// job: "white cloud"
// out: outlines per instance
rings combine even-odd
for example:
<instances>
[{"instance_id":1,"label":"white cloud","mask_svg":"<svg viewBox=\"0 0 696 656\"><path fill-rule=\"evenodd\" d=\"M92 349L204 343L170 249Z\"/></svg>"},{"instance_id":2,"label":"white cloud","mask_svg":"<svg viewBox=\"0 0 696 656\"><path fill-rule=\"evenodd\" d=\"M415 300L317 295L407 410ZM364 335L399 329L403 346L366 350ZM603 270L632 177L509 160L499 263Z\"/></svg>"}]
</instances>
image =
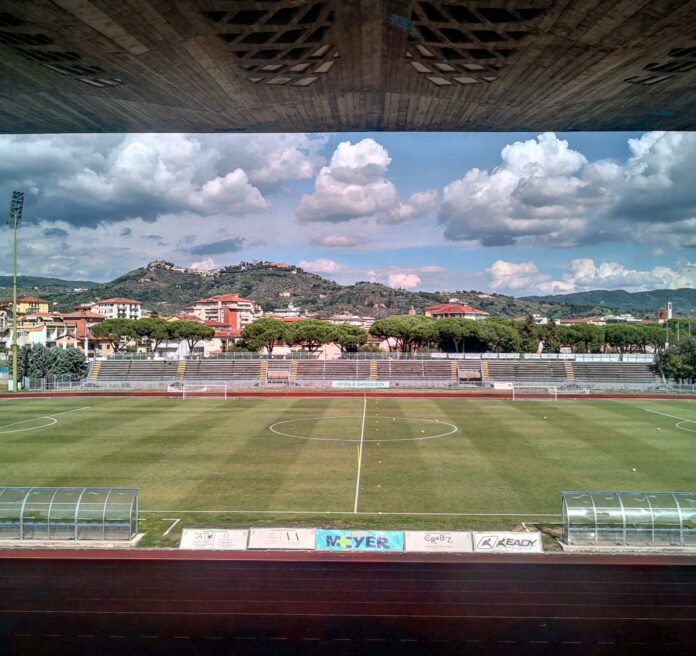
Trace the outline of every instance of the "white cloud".
<instances>
[{"instance_id":1,"label":"white cloud","mask_svg":"<svg viewBox=\"0 0 696 656\"><path fill-rule=\"evenodd\" d=\"M204 135L198 138L209 147L221 152L220 165L227 170L241 168L245 170L252 183L267 187L310 178L314 176L322 162L319 152L328 139L326 135L284 134Z\"/></svg>"},{"instance_id":2,"label":"white cloud","mask_svg":"<svg viewBox=\"0 0 696 656\"><path fill-rule=\"evenodd\" d=\"M443 189L443 200L439 209L439 220L445 227L445 237L454 240L479 240L486 246L511 245L520 237L529 237L557 244L573 240L575 235L583 231L583 205L578 199L587 183L574 176L587 161L582 154L570 149L567 141L559 139L552 133L544 133L533 139L508 145L501 152L501 164L490 173L476 168L469 170L462 179L453 181Z\"/></svg>"},{"instance_id":3,"label":"white cloud","mask_svg":"<svg viewBox=\"0 0 696 656\"><path fill-rule=\"evenodd\" d=\"M519 295L530 294L560 294L599 289L625 289L631 291L644 291L661 288L673 289L696 286L696 263L685 261L679 262L678 269L665 266L657 266L647 270L630 269L616 262L605 262L597 263L591 258L573 259L569 264L569 271L556 279L540 270L535 262L531 261L517 263L498 260L485 270L491 290Z\"/></svg>"},{"instance_id":4,"label":"white cloud","mask_svg":"<svg viewBox=\"0 0 696 656\"><path fill-rule=\"evenodd\" d=\"M426 215L434 210L437 205L437 191L433 189L412 194L406 202L400 202L390 210L383 220L386 223L401 223L413 220Z\"/></svg>"},{"instance_id":5,"label":"white cloud","mask_svg":"<svg viewBox=\"0 0 696 656\"><path fill-rule=\"evenodd\" d=\"M682 262L679 270L666 266L656 266L648 270L630 269L616 262L608 262L596 263L591 258L574 260L570 262L571 273L563 277L578 289L590 290L595 289L628 289L632 291L641 291L660 288L674 289L684 287L696 287L696 262Z\"/></svg>"},{"instance_id":6,"label":"white cloud","mask_svg":"<svg viewBox=\"0 0 696 656\"><path fill-rule=\"evenodd\" d=\"M123 221L132 217L142 217L153 222L160 214L193 212L205 216L220 212L236 215L261 212L270 205L264 194L287 190L283 184L312 177L323 162L319 152L327 140L325 136L296 134L288 135L232 135L130 134L119 135L0 135L0 197L16 187L27 191L26 214L29 220L64 220L74 225L94 225L107 221Z\"/></svg>"},{"instance_id":7,"label":"white cloud","mask_svg":"<svg viewBox=\"0 0 696 656\"><path fill-rule=\"evenodd\" d=\"M208 258L199 262L195 262L190 265L190 268L196 270L208 270L212 269L217 268L217 264L215 262L212 258Z\"/></svg>"},{"instance_id":8,"label":"white cloud","mask_svg":"<svg viewBox=\"0 0 696 656\"><path fill-rule=\"evenodd\" d=\"M401 223L422 217L435 209L437 202L437 192L433 189L414 193L405 201L400 201L396 188L386 176L391 159L386 149L372 138L366 138L354 144L346 141L339 144L327 166L322 167L316 179L314 193L303 195L296 209L297 217L303 222L318 221L341 222L363 217L374 217L383 223Z\"/></svg>"},{"instance_id":9,"label":"white cloud","mask_svg":"<svg viewBox=\"0 0 696 656\"><path fill-rule=\"evenodd\" d=\"M388 286L395 288L412 289L416 288L421 283L421 279L416 273L391 273L388 277Z\"/></svg>"},{"instance_id":10,"label":"white cloud","mask_svg":"<svg viewBox=\"0 0 696 656\"><path fill-rule=\"evenodd\" d=\"M397 204L397 193L393 184L383 177L391 160L385 148L372 139L366 138L355 144L348 142L341 142L336 149L328 166L322 167L316 179L314 194L303 196L297 208L297 214L300 219L306 221L341 221L378 214L389 210Z\"/></svg>"},{"instance_id":11,"label":"white cloud","mask_svg":"<svg viewBox=\"0 0 696 656\"><path fill-rule=\"evenodd\" d=\"M311 242L315 245L333 248L350 248L363 245L367 242L363 237L355 234L350 234L335 233L313 238Z\"/></svg>"},{"instance_id":12,"label":"white cloud","mask_svg":"<svg viewBox=\"0 0 696 656\"><path fill-rule=\"evenodd\" d=\"M204 214L223 212L222 213L240 214L259 211L265 209L269 206L269 202L261 195L260 191L251 185L245 172L239 168L223 177L217 177L208 181L199 189L190 194L188 201L190 207Z\"/></svg>"},{"instance_id":13,"label":"white cloud","mask_svg":"<svg viewBox=\"0 0 696 656\"><path fill-rule=\"evenodd\" d=\"M569 246L627 240L654 245L656 241L670 248L694 247L696 242L690 222L696 218L696 187L692 180L692 173L696 168L696 133L652 132L627 142L631 155L625 164L604 160L589 163L586 158L552 133L541 134L535 139L514 143L502 148L500 165L490 171L473 168L444 188L437 216L445 229L445 238L452 240L478 240L484 246L513 245L518 239L556 246Z\"/></svg>"},{"instance_id":14,"label":"white cloud","mask_svg":"<svg viewBox=\"0 0 696 656\"><path fill-rule=\"evenodd\" d=\"M553 281L550 275L542 273L533 261L515 263L498 259L485 270L489 282L490 288L496 291L508 293L517 293L523 291L535 290L540 291L544 289L544 293L561 293L575 291L572 286L557 281Z\"/></svg>"},{"instance_id":15,"label":"white cloud","mask_svg":"<svg viewBox=\"0 0 696 656\"><path fill-rule=\"evenodd\" d=\"M312 272L317 273L332 274L341 271L344 267L334 260L327 258L319 258L310 261L308 260L300 260L298 264L299 267Z\"/></svg>"}]
</instances>

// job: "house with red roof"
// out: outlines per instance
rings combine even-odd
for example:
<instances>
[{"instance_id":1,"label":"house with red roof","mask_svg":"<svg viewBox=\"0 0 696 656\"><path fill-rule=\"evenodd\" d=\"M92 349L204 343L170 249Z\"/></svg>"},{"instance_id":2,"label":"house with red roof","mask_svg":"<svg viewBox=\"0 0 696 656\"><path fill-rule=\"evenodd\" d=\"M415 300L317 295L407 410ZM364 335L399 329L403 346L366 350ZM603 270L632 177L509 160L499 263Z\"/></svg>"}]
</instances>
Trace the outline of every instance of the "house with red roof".
<instances>
[{"instance_id":1,"label":"house with red roof","mask_svg":"<svg viewBox=\"0 0 696 656\"><path fill-rule=\"evenodd\" d=\"M476 320L482 320L488 318L490 314L484 311L465 305L454 303L443 303L424 308L425 316L432 317L437 319L448 318L462 318Z\"/></svg>"}]
</instances>

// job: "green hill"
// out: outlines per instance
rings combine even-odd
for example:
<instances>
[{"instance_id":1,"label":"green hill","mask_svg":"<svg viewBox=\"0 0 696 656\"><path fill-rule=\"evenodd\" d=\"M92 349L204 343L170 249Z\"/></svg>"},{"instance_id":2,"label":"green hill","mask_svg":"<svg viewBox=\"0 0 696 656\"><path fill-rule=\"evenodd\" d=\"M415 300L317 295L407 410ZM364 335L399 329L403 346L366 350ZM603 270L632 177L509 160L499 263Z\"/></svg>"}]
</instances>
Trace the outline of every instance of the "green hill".
<instances>
[{"instance_id":1,"label":"green hill","mask_svg":"<svg viewBox=\"0 0 696 656\"><path fill-rule=\"evenodd\" d=\"M279 266L272 263L243 263L226 267L212 275L201 275L195 272L178 270L172 263L152 262L146 266L129 272L107 283L83 283L37 278L27 279L40 284L23 288L23 292L38 295L54 302L55 309L70 310L76 305L114 296L123 296L140 300L147 309L163 314L170 314L182 310L195 299L225 293L233 293L255 301L267 312L292 303L303 310L327 315L346 312L377 317L408 312L412 307L420 312L428 305L445 302L454 297L465 303L499 316L514 317L532 312L556 317L596 313L601 309L593 306L572 306L560 303L532 302L496 294L482 294L478 292L414 292L388 287L379 283L359 282L353 285L342 285L294 266Z\"/></svg>"},{"instance_id":2,"label":"green hill","mask_svg":"<svg viewBox=\"0 0 696 656\"><path fill-rule=\"evenodd\" d=\"M523 300L535 303L544 302L567 304L588 304L604 308L611 308L625 312L645 313L654 316L658 308L664 307L667 302L672 300L675 316L696 316L696 289L686 288L672 290L665 289L633 293L622 290L598 290L559 295L525 297Z\"/></svg>"}]
</instances>

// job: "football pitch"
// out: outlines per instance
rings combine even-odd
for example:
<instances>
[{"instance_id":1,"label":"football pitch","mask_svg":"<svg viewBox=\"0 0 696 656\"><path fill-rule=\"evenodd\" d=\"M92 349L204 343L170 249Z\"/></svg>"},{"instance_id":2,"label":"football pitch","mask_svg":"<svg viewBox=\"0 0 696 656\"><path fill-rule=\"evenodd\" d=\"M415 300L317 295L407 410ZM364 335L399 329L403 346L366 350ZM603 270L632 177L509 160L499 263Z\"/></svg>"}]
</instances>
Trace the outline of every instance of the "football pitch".
<instances>
[{"instance_id":1,"label":"football pitch","mask_svg":"<svg viewBox=\"0 0 696 656\"><path fill-rule=\"evenodd\" d=\"M696 466L696 405L693 401L601 400L518 401L465 398L425 399L355 398L188 398L72 398L0 401L0 486L95 486L138 487L146 544L168 544L182 526L317 525L420 528L511 527L526 521L558 521L560 490L693 491ZM161 534L176 519L181 520L165 540Z\"/></svg>"}]
</instances>

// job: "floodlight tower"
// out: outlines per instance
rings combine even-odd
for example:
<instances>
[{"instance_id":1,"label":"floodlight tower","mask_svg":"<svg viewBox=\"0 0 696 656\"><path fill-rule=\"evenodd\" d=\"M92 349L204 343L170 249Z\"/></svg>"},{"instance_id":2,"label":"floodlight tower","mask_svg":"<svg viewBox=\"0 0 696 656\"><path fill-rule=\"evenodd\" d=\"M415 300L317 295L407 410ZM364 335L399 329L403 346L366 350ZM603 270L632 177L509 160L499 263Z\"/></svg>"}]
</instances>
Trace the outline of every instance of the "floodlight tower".
<instances>
[{"instance_id":1,"label":"floodlight tower","mask_svg":"<svg viewBox=\"0 0 696 656\"><path fill-rule=\"evenodd\" d=\"M22 217L22 213L24 200L24 193L13 190L8 219L8 224L13 231L13 295L12 310L13 314L12 333L12 391L17 393L17 342L18 338L17 329L17 229Z\"/></svg>"}]
</instances>

